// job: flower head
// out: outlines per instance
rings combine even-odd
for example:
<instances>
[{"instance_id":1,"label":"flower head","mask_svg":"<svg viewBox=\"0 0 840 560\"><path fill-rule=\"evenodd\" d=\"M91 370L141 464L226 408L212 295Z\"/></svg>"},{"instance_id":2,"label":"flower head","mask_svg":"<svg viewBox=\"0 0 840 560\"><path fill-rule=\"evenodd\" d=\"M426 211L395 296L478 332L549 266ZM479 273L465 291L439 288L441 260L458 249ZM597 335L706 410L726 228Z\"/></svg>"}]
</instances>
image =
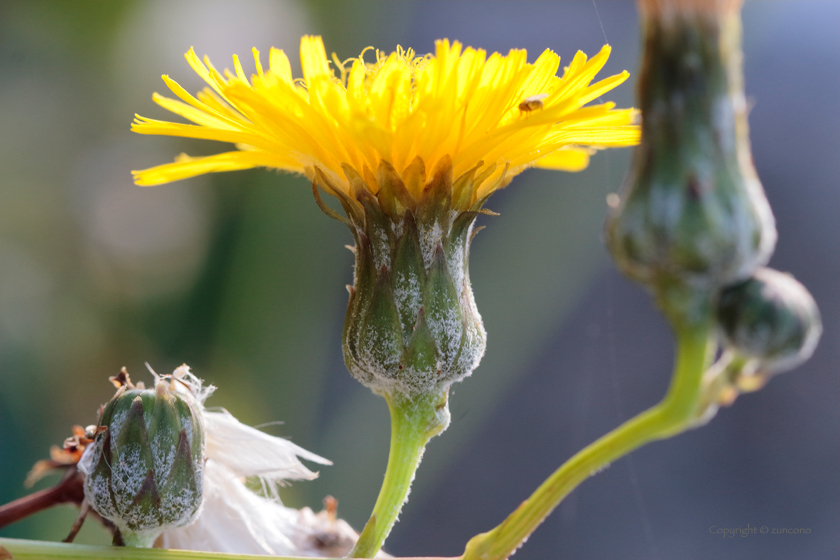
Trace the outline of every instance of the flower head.
<instances>
[{"instance_id":1,"label":"flower head","mask_svg":"<svg viewBox=\"0 0 840 560\"><path fill-rule=\"evenodd\" d=\"M196 124L179 124L137 117L132 128L137 133L201 138L236 143L238 150L200 158L181 156L176 162L133 172L138 185L154 185L207 173L264 166L304 174L313 179L318 168L335 194L357 198L354 181L375 196L379 189L377 172L384 161L405 181L408 194L418 199L424 186L421 167L431 170L450 161L454 178L471 171L476 179L462 198L464 208L507 184L514 175L532 166L574 171L585 168L592 148L633 145L640 139L633 109L614 110L614 102L583 107L626 80L627 72L591 83L610 55L609 45L590 59L579 51L560 78L557 74L561 57L547 49L534 63L528 63L526 50L512 50L506 55L461 46L460 42L437 41L435 55L418 56L410 49L387 54L376 50L373 62L365 62L364 55L342 62L334 56L332 68L320 37L304 36L300 47L303 81L292 77L290 61L282 50L271 49L269 69L263 69L258 50L254 50L256 73L249 80L238 58L234 55L234 71L217 72L206 56L202 62L191 49L186 55L189 64L211 86L194 97L166 75L163 79L180 101L154 94L156 103Z\"/></svg>"},{"instance_id":2,"label":"flower head","mask_svg":"<svg viewBox=\"0 0 840 560\"><path fill-rule=\"evenodd\" d=\"M489 195L508 184L513 176L530 166L575 170L585 168L593 148L637 144L639 133L633 109L616 110L613 103L583 107L627 79L627 72L591 83L610 55L608 45L591 59L579 51L559 78L560 57L548 49L531 65L524 50L512 50L506 55L461 46L460 42L437 41L435 55L420 56L400 48L389 54L377 51L371 63L360 57L342 62L333 56L332 68L320 37L306 37L301 38L302 81L293 79L289 60L282 50L271 49L269 69L264 69L255 50L256 74L248 78L238 58L234 57L234 71L218 72L206 57L202 63L192 50L185 55L192 68L211 86L194 97L165 75L164 80L181 101L154 95L155 102L196 124L177 124L137 117L132 130L141 133L203 138L235 143L240 150L202 158L180 157L176 162L134 173L137 184L152 185L205 173L262 166L306 174L311 179L317 202L327 214L348 223L356 241L355 277L344 330L345 360L352 374L376 392L418 395L443 390L475 369L485 348L485 333L468 284L467 257L475 218ZM340 200L348 219L339 216L321 201L316 185Z\"/></svg>"}]
</instances>

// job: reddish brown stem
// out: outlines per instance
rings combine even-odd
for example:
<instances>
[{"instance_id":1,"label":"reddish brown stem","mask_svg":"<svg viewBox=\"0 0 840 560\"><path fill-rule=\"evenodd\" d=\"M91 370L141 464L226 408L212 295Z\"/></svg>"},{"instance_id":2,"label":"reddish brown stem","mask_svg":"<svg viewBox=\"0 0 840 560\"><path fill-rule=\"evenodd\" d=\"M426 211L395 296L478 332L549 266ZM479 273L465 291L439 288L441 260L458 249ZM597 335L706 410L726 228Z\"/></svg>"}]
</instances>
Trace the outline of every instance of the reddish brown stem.
<instances>
[{"instance_id":1,"label":"reddish brown stem","mask_svg":"<svg viewBox=\"0 0 840 560\"><path fill-rule=\"evenodd\" d=\"M61 503L73 503L79 505L84 499L83 478L75 467L71 468L56 486L36 492L4 505L0 507L0 528L4 527L27 517L33 514Z\"/></svg>"}]
</instances>

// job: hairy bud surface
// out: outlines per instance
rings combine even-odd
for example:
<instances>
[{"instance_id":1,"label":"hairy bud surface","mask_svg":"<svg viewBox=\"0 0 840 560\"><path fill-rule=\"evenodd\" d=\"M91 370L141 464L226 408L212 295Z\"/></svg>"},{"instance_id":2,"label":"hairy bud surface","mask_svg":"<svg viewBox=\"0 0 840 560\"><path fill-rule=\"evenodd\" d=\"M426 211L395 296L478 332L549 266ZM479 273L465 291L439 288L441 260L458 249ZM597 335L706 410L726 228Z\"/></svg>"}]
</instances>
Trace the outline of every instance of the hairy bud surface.
<instances>
[{"instance_id":1,"label":"hairy bud surface","mask_svg":"<svg viewBox=\"0 0 840 560\"><path fill-rule=\"evenodd\" d=\"M134 388L129 382L122 386L102 410L98 425L108 428L97 436L89 452L85 454L80 467L85 474L85 496L94 510L117 526L127 544L136 542L135 546L149 546L164 529L185 526L194 520L202 504L205 441L203 423L197 403L189 392L172 386L180 381L164 376L157 380L155 389Z\"/></svg>"}]
</instances>

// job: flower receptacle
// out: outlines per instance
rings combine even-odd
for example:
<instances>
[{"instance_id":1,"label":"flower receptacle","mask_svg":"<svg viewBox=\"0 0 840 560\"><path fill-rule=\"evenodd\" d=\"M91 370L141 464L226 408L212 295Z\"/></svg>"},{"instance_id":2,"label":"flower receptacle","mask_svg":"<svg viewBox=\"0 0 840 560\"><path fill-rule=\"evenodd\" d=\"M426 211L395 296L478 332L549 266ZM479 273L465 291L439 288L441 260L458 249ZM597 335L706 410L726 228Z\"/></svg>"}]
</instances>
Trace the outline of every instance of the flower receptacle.
<instances>
[{"instance_id":1,"label":"flower receptacle","mask_svg":"<svg viewBox=\"0 0 840 560\"><path fill-rule=\"evenodd\" d=\"M381 163L377 177L378 193L371 195L369 185L356 189L357 198L342 200L356 242L354 284L351 288L343 334L344 358L350 373L376 393L411 397L440 392L472 373L484 352L487 337L473 297L468 271L469 248L481 202L474 202L473 172L453 181L450 161L438 166L427 183L422 161L418 159L401 178L387 162ZM332 189L323 174L316 174L320 184L330 193ZM355 183L363 180L347 168L348 179Z\"/></svg>"}]
</instances>

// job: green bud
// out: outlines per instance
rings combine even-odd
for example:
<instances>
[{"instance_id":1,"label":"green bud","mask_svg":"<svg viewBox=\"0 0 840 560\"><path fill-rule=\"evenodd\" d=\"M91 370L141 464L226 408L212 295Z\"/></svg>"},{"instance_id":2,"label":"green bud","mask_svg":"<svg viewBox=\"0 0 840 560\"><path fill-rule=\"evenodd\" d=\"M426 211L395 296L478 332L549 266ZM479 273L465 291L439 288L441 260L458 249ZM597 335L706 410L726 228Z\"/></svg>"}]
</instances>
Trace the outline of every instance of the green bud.
<instances>
[{"instance_id":1,"label":"green bud","mask_svg":"<svg viewBox=\"0 0 840 560\"><path fill-rule=\"evenodd\" d=\"M344 360L352 375L375 392L385 395L400 394L411 397L445 391L451 384L469 375L478 364L485 350L486 334L474 301L468 271L468 257L476 216L480 213L483 200L474 203L475 169L453 181L451 160L442 161L427 182L423 161L416 159L401 178L387 162L382 161L376 177L366 172L366 182L376 180L378 188L371 188L350 168L344 169L350 183L356 185L355 198L341 197L340 190L331 186L323 174L316 174L316 180L327 192L338 193L348 217L347 222L355 239L355 268L343 333ZM420 185L413 196L406 185Z\"/></svg>"},{"instance_id":2,"label":"green bud","mask_svg":"<svg viewBox=\"0 0 840 560\"><path fill-rule=\"evenodd\" d=\"M639 84L639 97L642 114L642 142L635 150L633 164L618 200L614 203L606 225L607 245L620 268L630 277L656 289L663 283L675 283L711 290L745 278L768 261L776 241L775 221L752 163L742 82L740 21L737 14L714 15L710 9L678 14L676 9L667 17L649 13L645 19L645 52Z\"/></svg>"},{"instance_id":3,"label":"green bud","mask_svg":"<svg viewBox=\"0 0 840 560\"><path fill-rule=\"evenodd\" d=\"M127 545L150 547L162 530L186 525L194 520L202 504L204 460L204 430L199 405L189 390L174 385L181 382L167 376L157 379L155 390L135 388L124 374L121 378L123 384L102 410L98 425L108 428L98 435L79 466L85 476L85 495L92 508L104 518L114 522Z\"/></svg>"},{"instance_id":4,"label":"green bud","mask_svg":"<svg viewBox=\"0 0 840 560\"><path fill-rule=\"evenodd\" d=\"M717 308L717 318L726 343L741 356L758 359L760 371L771 373L792 369L807 360L814 351L823 330L819 312L814 300L806 288L790 275L766 268L756 270L752 278L724 289L720 295Z\"/></svg>"}]
</instances>

